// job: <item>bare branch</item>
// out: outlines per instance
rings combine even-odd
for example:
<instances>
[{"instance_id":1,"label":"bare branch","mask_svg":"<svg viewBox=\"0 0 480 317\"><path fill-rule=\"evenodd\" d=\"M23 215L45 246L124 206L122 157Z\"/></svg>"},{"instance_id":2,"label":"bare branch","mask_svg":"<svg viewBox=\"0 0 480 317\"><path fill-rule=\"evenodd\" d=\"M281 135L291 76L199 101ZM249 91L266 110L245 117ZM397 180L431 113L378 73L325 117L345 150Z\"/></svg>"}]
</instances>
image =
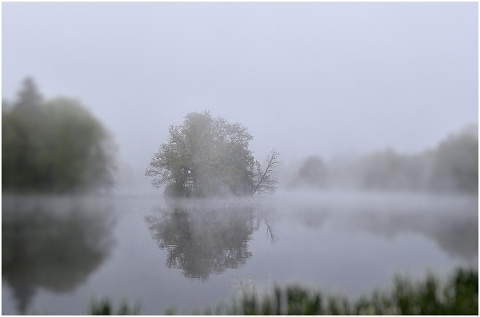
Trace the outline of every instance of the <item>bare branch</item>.
<instances>
[{"instance_id":1,"label":"bare branch","mask_svg":"<svg viewBox=\"0 0 480 317\"><path fill-rule=\"evenodd\" d=\"M272 192L276 189L277 179L273 176L274 171L273 166L278 163L279 163L277 159L279 154L276 150L272 150L271 154L267 158L267 165L264 172L262 173L259 165L257 161L257 183L254 187L252 191L252 195L256 193L268 192ZM260 173L262 175L259 177Z\"/></svg>"}]
</instances>

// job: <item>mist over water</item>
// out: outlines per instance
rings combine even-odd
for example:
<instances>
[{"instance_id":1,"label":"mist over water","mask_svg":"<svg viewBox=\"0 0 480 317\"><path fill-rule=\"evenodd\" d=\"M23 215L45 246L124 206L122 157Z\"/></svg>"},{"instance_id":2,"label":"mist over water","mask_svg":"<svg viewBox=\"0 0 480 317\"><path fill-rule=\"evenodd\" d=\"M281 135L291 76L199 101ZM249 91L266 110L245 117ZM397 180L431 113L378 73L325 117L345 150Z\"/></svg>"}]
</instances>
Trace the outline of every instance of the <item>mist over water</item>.
<instances>
[{"instance_id":1,"label":"mist over water","mask_svg":"<svg viewBox=\"0 0 480 317\"><path fill-rule=\"evenodd\" d=\"M478 268L478 3L4 3L2 9L2 314L86 314L91 301L102 297L140 303L142 314L162 314L171 307L186 315L226 301L251 287L267 292L276 281L281 285L297 282L305 286L355 297L388 285L394 275L401 272L421 278L428 269L443 277L459 266Z\"/></svg>"},{"instance_id":2,"label":"mist over water","mask_svg":"<svg viewBox=\"0 0 480 317\"><path fill-rule=\"evenodd\" d=\"M87 281L89 276L99 268L108 257L114 244L112 230L115 224L108 202L101 198L84 199L79 197L69 197L15 196L3 195L2 200L2 261L3 285L7 284L16 307L16 313L27 313L37 294L46 291L56 294L70 293Z\"/></svg>"},{"instance_id":3,"label":"mist over water","mask_svg":"<svg viewBox=\"0 0 480 317\"><path fill-rule=\"evenodd\" d=\"M142 313L155 314L175 306L185 313L214 305L235 295L239 289L253 283L260 290L267 290L275 281L281 284L299 282L317 289L333 290L354 297L377 288L385 288L394 273L405 272L414 277L422 277L426 269L445 275L457 266L478 267L478 198L468 195L439 196L424 194L303 191L292 192L280 191L273 195L244 198L191 199L173 200L156 195L126 195L69 197L31 197L27 199L13 196L3 196L3 313L17 313L30 309L47 313L84 313L93 296L107 296L119 301L123 298L142 301Z\"/></svg>"}]
</instances>

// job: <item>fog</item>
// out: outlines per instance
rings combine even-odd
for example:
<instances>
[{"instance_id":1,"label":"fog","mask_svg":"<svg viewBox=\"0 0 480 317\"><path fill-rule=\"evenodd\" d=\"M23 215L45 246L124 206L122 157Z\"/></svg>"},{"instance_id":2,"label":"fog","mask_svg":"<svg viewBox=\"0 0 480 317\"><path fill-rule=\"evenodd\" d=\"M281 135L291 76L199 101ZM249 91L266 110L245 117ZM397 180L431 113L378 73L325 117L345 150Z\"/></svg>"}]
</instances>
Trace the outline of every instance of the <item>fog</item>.
<instances>
[{"instance_id":1,"label":"fog","mask_svg":"<svg viewBox=\"0 0 480 317\"><path fill-rule=\"evenodd\" d=\"M422 277L426 269L444 276L457 266L478 267L478 198L470 196L438 196L423 194L336 192L322 192L314 191L286 192L279 190L276 194L268 196L253 196L248 199L228 197L212 200L195 198L166 200L158 195L84 196L4 196L2 201L3 217L2 249L4 282L2 288L2 313L10 314L39 312L45 314L85 314L91 299L107 296L116 302L124 299L141 302L141 314L158 314L173 306L186 314L227 299L248 282L259 289L269 289L273 282L283 284L298 282L313 288L340 292L354 298L378 288L386 288L393 273L405 272L414 277Z\"/></svg>"},{"instance_id":2,"label":"fog","mask_svg":"<svg viewBox=\"0 0 480 317\"><path fill-rule=\"evenodd\" d=\"M42 289L46 289L54 293L72 292L80 285L85 283L91 273L97 270L108 256L113 244L112 231L115 224L108 201L100 198L87 201L73 196L40 198L24 196L19 199L8 195L3 197L2 206L3 211L2 216L2 255L3 261L2 265L3 279L12 288L12 294L15 299L18 313L25 313L37 293Z\"/></svg>"},{"instance_id":3,"label":"fog","mask_svg":"<svg viewBox=\"0 0 480 317\"><path fill-rule=\"evenodd\" d=\"M358 297L385 285L397 272L406 272L417 278L430 269L442 279L457 268L478 268L478 3L2 3L2 176L3 264L2 313L85 314L92 300L104 295L113 300L141 301L144 314L163 314L168 308L201 309L220 303L246 282L259 287L292 282Z\"/></svg>"},{"instance_id":4,"label":"fog","mask_svg":"<svg viewBox=\"0 0 480 317\"><path fill-rule=\"evenodd\" d=\"M360 154L391 147L401 152L414 153L435 146L449 134L478 121L478 96L477 3L4 3L2 14L3 37L2 98L13 101L23 78L32 75L45 97L52 98L61 95L80 99L105 125L117 143L121 160L132 167L135 175L142 175L156 150L167 138L169 124L179 125L187 113L206 110L229 121L245 124L252 136L251 147L257 160L263 160L273 147L279 151L282 165L294 164L312 154L331 160L337 154Z\"/></svg>"}]
</instances>

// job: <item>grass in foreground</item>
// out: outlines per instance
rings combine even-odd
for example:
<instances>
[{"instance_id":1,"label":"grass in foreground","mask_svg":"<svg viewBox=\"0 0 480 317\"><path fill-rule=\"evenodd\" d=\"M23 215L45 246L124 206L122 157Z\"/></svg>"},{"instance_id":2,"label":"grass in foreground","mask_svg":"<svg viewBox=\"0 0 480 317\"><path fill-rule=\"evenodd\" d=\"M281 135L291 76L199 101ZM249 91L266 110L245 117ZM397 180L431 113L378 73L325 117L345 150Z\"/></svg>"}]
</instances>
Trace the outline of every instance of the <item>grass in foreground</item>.
<instances>
[{"instance_id":1,"label":"grass in foreground","mask_svg":"<svg viewBox=\"0 0 480 317\"><path fill-rule=\"evenodd\" d=\"M122 301L119 306L117 310L114 310L114 306L112 302L107 298L103 298L98 301L94 301L91 305L89 314L92 315L136 315L140 314L140 305L136 304L132 307L129 306L126 300Z\"/></svg>"},{"instance_id":2,"label":"grass in foreground","mask_svg":"<svg viewBox=\"0 0 480 317\"><path fill-rule=\"evenodd\" d=\"M213 313L209 308L203 314L252 315L363 315L369 314L382 315L478 315L478 271L473 269L457 269L453 275L444 283L432 274L427 274L425 279L415 282L406 277L395 276L392 289L385 291L375 291L369 296L363 296L354 301L349 301L345 296L324 294L319 291L313 291L298 285L293 285L282 288L276 285L273 293L261 297L254 292L245 290L239 300L233 300L231 304L217 306ZM140 308L137 304L132 310L124 301L115 312L112 303L105 299L91 305L90 314L140 314ZM175 310L170 310L164 314L175 314Z\"/></svg>"}]
</instances>

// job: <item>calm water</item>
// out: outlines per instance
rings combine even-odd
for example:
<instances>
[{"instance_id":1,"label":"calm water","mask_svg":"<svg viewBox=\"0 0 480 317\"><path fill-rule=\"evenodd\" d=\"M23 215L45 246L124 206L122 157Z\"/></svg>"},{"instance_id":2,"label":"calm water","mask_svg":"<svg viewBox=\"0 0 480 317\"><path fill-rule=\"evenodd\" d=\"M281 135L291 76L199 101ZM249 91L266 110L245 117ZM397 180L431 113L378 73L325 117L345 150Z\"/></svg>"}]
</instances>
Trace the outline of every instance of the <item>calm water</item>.
<instances>
[{"instance_id":1,"label":"calm water","mask_svg":"<svg viewBox=\"0 0 480 317\"><path fill-rule=\"evenodd\" d=\"M457 266L478 266L478 197L447 197L401 194L381 195L370 193L285 193L271 196L237 200L210 200L166 201L160 195L123 195L84 197L36 197L2 196L2 314L16 314L22 311L53 314L86 314L92 299L107 296L117 302L123 299L140 302L142 314L163 314L166 309L176 307L180 313L191 313L195 309L203 310L235 296L240 289L253 285L260 291L268 289L274 282L283 283L298 282L319 289L342 293L354 297L377 288L387 288L394 273L406 272L413 277L423 276L427 269L444 276Z\"/></svg>"}]
</instances>

